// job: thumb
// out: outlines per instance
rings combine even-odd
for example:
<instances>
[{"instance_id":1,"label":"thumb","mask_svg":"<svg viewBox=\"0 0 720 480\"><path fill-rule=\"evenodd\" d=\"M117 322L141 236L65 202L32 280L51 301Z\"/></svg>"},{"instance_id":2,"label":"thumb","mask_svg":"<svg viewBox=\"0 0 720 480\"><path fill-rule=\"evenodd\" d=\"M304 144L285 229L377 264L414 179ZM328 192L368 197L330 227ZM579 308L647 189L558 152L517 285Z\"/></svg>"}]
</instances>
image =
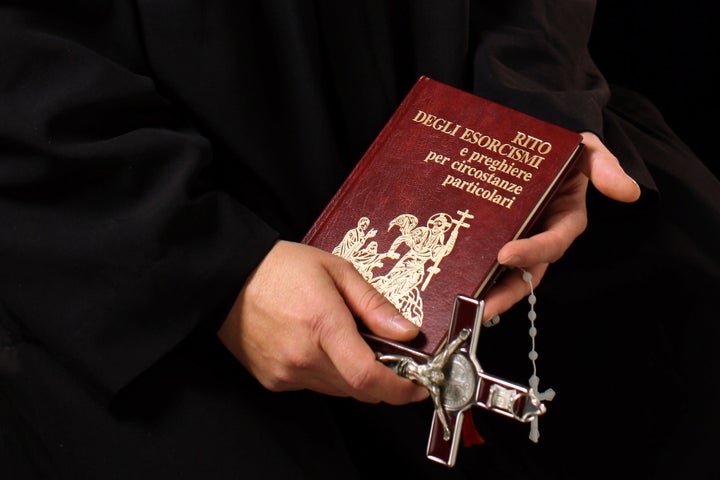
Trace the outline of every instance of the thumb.
<instances>
[{"instance_id":1,"label":"thumb","mask_svg":"<svg viewBox=\"0 0 720 480\"><path fill-rule=\"evenodd\" d=\"M609 151L595 134L587 132L582 132L583 140L586 146L581 165L581 169L588 177L594 186L603 194L615 200L627 203L636 201L641 193L639 185L623 169L616 156Z\"/></svg>"},{"instance_id":2,"label":"thumb","mask_svg":"<svg viewBox=\"0 0 720 480\"><path fill-rule=\"evenodd\" d=\"M390 302L360 275L351 264L347 263L349 268L337 283L337 287L344 298L346 303L355 316L376 335L395 341L407 341L413 339L419 332L419 328L403 316L394 305Z\"/></svg>"}]
</instances>

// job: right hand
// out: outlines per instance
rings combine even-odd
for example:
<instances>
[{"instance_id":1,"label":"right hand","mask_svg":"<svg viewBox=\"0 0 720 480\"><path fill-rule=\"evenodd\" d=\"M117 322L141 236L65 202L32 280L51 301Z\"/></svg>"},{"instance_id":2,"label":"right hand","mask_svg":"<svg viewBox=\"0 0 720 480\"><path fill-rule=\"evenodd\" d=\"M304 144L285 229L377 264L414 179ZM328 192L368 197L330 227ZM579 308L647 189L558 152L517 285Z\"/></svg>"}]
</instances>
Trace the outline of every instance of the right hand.
<instances>
[{"instance_id":1,"label":"right hand","mask_svg":"<svg viewBox=\"0 0 720 480\"><path fill-rule=\"evenodd\" d=\"M640 187L622 168L617 158L593 132L581 132L585 148L574 171L563 183L558 191L543 213L538 223L539 232L530 237L512 241L503 246L498 254L498 262L503 265L523 268L532 274L533 288L537 287L550 264L560 259L575 240L585 229L588 223L588 216L586 204L586 194L589 182L593 184L599 192L611 199L621 202L629 203L637 201L641 194ZM503 274L485 298L484 320L504 312L530 293L520 270L514 269Z\"/></svg>"},{"instance_id":2,"label":"right hand","mask_svg":"<svg viewBox=\"0 0 720 480\"><path fill-rule=\"evenodd\" d=\"M312 246L279 240L249 277L218 333L222 342L243 365L263 386L272 391L283 391L307 389L334 396L348 396L369 403L384 402L397 405L423 400L429 395L425 389L398 375L377 360L375 354L359 333L355 319L359 319L376 335L400 342L410 340L418 334L419 329L406 319L356 271L350 262Z\"/></svg>"}]
</instances>

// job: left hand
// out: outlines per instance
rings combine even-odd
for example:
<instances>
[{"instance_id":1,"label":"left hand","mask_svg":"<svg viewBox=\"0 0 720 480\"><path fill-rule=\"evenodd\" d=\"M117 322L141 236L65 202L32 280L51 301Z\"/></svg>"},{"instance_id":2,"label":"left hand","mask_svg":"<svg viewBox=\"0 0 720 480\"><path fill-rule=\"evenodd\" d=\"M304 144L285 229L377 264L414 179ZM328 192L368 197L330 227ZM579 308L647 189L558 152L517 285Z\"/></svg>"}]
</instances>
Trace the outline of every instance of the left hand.
<instances>
[{"instance_id":1,"label":"left hand","mask_svg":"<svg viewBox=\"0 0 720 480\"><path fill-rule=\"evenodd\" d=\"M523 268L532 274L533 288L539 284L550 263L557 261L585 229L588 221L586 203L587 183L592 182L599 192L614 200L627 203L636 201L640 196L640 187L622 168L618 160L594 133L581 132L585 148L574 170L564 182L552 200L547 206L537 224L541 231L530 237L509 242L499 251L497 259L501 265L519 267ZM529 293L529 287L522 277L522 272L517 269L511 269L503 274L485 298L485 310L484 321L506 311Z\"/></svg>"}]
</instances>

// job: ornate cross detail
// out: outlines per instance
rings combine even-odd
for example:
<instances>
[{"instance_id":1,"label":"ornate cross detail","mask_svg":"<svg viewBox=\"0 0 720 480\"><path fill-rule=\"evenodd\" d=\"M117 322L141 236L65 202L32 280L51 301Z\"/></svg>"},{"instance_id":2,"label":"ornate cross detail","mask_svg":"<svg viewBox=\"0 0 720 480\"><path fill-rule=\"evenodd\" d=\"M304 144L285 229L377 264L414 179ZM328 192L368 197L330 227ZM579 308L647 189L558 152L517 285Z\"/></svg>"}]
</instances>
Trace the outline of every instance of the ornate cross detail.
<instances>
[{"instance_id":1,"label":"ornate cross detail","mask_svg":"<svg viewBox=\"0 0 720 480\"><path fill-rule=\"evenodd\" d=\"M394 351L378 354L378 359L394 369L397 373L426 387L429 391L435 406L426 455L431 460L452 467L455 462L460 444L463 417L470 408L478 406L525 423L535 420L547 410L533 389L488 374L483 371L476 357L477 344L482 321L484 302L462 295L457 295L445 345L439 352L432 357L399 344L392 344L368 335L369 342L381 340L383 352Z\"/></svg>"}]
</instances>

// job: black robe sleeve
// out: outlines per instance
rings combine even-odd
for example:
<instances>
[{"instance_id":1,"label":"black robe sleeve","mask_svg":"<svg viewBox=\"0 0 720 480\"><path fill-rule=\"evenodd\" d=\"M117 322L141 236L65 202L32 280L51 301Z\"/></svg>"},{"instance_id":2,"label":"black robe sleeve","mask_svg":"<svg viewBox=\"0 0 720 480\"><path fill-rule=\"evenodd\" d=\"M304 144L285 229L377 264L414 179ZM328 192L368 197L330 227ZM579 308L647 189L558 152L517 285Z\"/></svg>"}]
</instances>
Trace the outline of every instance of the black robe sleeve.
<instances>
[{"instance_id":1,"label":"black robe sleeve","mask_svg":"<svg viewBox=\"0 0 720 480\"><path fill-rule=\"evenodd\" d=\"M642 185L653 191L656 186L642 156L633 150L631 139L607 138L606 129L617 130L613 116L607 108L613 99L612 89L596 65L589 50L589 37L592 30L596 2L592 0L546 2L534 0L516 0L509 2L477 2L474 19L478 24L476 47L472 54L473 69L472 88L476 93L573 130L595 132L613 150L623 151L619 158L626 171Z\"/></svg>"},{"instance_id":2,"label":"black robe sleeve","mask_svg":"<svg viewBox=\"0 0 720 480\"><path fill-rule=\"evenodd\" d=\"M577 131L590 130L602 135L602 110L610 98L608 85L594 63L587 48L594 12L594 1L569 1L546 2L534 0L515 0L508 2L476 2L473 19L478 25L476 47L472 53L473 69L473 87L476 93L493 98L498 102L520 108L529 113Z\"/></svg>"},{"instance_id":3,"label":"black robe sleeve","mask_svg":"<svg viewBox=\"0 0 720 480\"><path fill-rule=\"evenodd\" d=\"M28 342L42 348L107 395L116 392L175 346L188 333L202 325L213 330L219 326L246 277L276 240L276 232L214 184L212 145L156 88L143 54L136 17L128 2L72 2L36 13L35 1L0 8L0 254L0 327L17 342Z\"/></svg>"},{"instance_id":4,"label":"black robe sleeve","mask_svg":"<svg viewBox=\"0 0 720 480\"><path fill-rule=\"evenodd\" d=\"M608 478L622 468L644 478L675 478L712 471L718 426L711 374L720 368L715 350L719 336L713 300L719 283L717 251L720 216L719 183L667 126L654 106L633 92L610 85L597 70L587 49L595 2L588 0L386 0L266 0L259 2L225 0L0 0L0 471L9 478L345 478L471 478ZM421 73L573 129L595 131L645 189L640 201L626 206L588 191L589 228L544 276L539 293L541 385L559 392L542 424L540 444L527 441L527 427L485 412L473 416L486 443L461 452L453 470L428 462L423 455L433 406L426 402L399 407L324 396L308 391L276 393L264 389L222 346L214 334L246 278L278 238L300 239ZM509 378L527 378L527 304L521 301L500 326L484 333L479 359L487 370ZM39 475L13 475L13 464Z\"/></svg>"}]
</instances>

